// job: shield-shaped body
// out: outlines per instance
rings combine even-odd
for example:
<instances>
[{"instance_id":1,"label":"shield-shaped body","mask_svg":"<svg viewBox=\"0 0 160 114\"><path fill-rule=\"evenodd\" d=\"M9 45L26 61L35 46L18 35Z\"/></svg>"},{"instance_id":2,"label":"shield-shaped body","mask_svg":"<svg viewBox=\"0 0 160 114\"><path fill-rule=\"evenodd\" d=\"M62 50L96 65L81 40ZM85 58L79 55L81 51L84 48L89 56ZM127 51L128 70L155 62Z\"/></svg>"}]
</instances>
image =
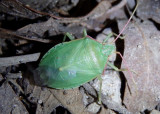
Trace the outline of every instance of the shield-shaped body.
<instances>
[{"instance_id":1,"label":"shield-shaped body","mask_svg":"<svg viewBox=\"0 0 160 114\"><path fill-rule=\"evenodd\" d=\"M83 38L59 44L50 49L43 57L39 65L40 77L43 82L43 84L48 86L49 87L59 89L68 89L78 87L83 84L90 81L96 77L101 75L106 65L108 56L114 51L115 51L115 46L113 45L104 45L98 42L97 41L87 37Z\"/></svg>"}]
</instances>

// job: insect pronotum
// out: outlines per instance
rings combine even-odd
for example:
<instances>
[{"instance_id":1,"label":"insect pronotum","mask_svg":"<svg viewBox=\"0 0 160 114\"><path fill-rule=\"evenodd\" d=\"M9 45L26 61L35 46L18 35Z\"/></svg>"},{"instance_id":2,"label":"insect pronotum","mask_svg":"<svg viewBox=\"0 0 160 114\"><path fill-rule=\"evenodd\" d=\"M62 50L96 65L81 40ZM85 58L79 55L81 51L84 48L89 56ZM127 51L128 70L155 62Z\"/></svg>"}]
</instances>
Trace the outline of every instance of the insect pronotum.
<instances>
[{"instance_id":1,"label":"insect pronotum","mask_svg":"<svg viewBox=\"0 0 160 114\"><path fill-rule=\"evenodd\" d=\"M102 44L93 39L89 36L87 34L85 30L84 32L84 37L80 39L73 40L69 42L60 43L52 48L44 55L39 64L38 70L40 71L40 77L44 85L46 85L49 87L59 89L70 89L81 86L83 84L88 82L97 77L100 81L101 80L101 76L103 73L107 64L108 65L110 66L114 69L118 71L120 71L120 69L119 69L113 65L108 61L108 58L111 54L116 52L116 48L113 44L109 44L105 43L105 40ZM118 36L115 38L114 42L117 40L122 33L133 16L138 6L137 4L136 7L133 12L130 18L125 26ZM71 39L73 39L73 37L68 33L65 34ZM101 91L99 93L99 101L101 102L100 95L101 97ZM101 90L101 86L102 84L101 82L100 89Z\"/></svg>"}]
</instances>

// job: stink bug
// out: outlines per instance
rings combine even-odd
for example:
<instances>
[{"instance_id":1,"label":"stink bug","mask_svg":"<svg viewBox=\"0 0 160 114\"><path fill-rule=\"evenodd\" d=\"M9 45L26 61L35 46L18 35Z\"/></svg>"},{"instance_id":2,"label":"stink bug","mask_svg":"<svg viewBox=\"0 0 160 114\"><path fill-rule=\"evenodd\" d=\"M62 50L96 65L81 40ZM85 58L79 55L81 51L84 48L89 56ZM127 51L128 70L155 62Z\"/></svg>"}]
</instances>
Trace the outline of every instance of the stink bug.
<instances>
[{"instance_id":1,"label":"stink bug","mask_svg":"<svg viewBox=\"0 0 160 114\"><path fill-rule=\"evenodd\" d=\"M44 56L41 61L39 65L39 67L41 74L40 76L47 86L54 88L61 89L69 89L73 88L78 87L83 84L90 81L95 78L101 75L105 67L106 62L107 63L109 64L107 61L108 56L112 54L116 49L115 45L109 44L102 44L90 38L89 36L85 35L83 38L59 44L49 50ZM71 37L68 33L66 34L70 37Z\"/></svg>"},{"instance_id":2,"label":"stink bug","mask_svg":"<svg viewBox=\"0 0 160 114\"><path fill-rule=\"evenodd\" d=\"M49 87L59 89L70 89L81 86L83 84L88 82L97 77L101 80L101 78L100 78L104 71L106 66L107 65L111 66L114 70L120 71L118 68L113 65L108 61L108 57L113 53L116 52L116 48L114 44L109 44L105 43L105 40L102 44L88 36L85 30L84 32L84 37L80 39L74 40L67 42L61 43L55 46L48 51L43 57L40 62L38 70L40 71L40 77L44 85L46 85ZM137 5L133 13L124 28L127 26L127 25L132 17L138 5ZM73 38L69 33L65 34L71 39L73 39ZM120 33L115 40L116 41L124 30L124 29ZM101 89L101 84L100 86L100 91Z\"/></svg>"}]
</instances>

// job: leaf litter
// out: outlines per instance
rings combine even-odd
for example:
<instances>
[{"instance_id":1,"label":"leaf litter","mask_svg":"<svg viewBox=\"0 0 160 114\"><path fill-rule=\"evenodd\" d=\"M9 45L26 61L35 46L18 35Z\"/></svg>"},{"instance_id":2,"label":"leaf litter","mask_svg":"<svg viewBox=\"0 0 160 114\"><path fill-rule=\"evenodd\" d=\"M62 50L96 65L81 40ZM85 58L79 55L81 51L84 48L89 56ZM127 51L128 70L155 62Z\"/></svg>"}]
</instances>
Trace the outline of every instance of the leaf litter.
<instances>
[{"instance_id":1,"label":"leaf litter","mask_svg":"<svg viewBox=\"0 0 160 114\"><path fill-rule=\"evenodd\" d=\"M146 110L150 110L154 109L160 100L160 76L159 78L160 73L159 69L160 69L159 63L160 59L160 37L159 39L160 34L159 30L155 27L153 23L148 21L144 21L143 23L137 22L134 24L129 24L128 28L124 33L126 38L125 41L125 48L123 57L127 62L128 67L135 72L132 72L132 76L130 75L126 72L124 72L125 77L126 77L129 88L127 86L125 89L124 99L124 103L128 109L132 112L142 112ZM121 30L123 24L127 22L125 21L118 21L118 25ZM122 64L122 68L125 68L124 61ZM131 91L131 95L130 93L129 91Z\"/></svg>"},{"instance_id":2,"label":"leaf litter","mask_svg":"<svg viewBox=\"0 0 160 114\"><path fill-rule=\"evenodd\" d=\"M127 71L123 72L126 79L127 84L124 84L119 78L110 78L114 72L109 68L110 72L108 78L104 77L105 87L109 85L113 86L113 89L117 88L115 94L112 89L106 88L103 91L102 97L104 105L100 108L95 101L97 94L93 85L99 81L95 80L79 88L68 90L57 90L49 88L37 86L37 85L29 79L33 77L33 71L38 63L34 62L25 64L19 63L17 65L13 64L10 66L0 67L0 73L2 74L1 81L1 92L2 99L5 99L1 106L2 111L7 108L8 113L29 113L33 112L39 114L57 113L56 110L60 107L64 107L65 111L62 113L82 113L86 114L93 113L115 113L116 111L120 113L135 113L144 112L147 110L153 113L159 110L160 94L159 85L160 85L159 72L159 49L160 51L159 40L160 33L153 23L145 19L151 18L157 22L158 23L158 16L155 12L158 7L159 6L155 5L156 1L152 1L152 5L157 7L151 7L148 12L152 11L153 16L150 17L144 8L145 4L151 4L148 0L145 3L141 0L140 2L141 8L137 10L137 16L144 20L144 22L137 22L137 25L130 24L127 30L122 34L125 34L124 45L124 59L126 60L129 67L133 72L134 81ZM72 33L79 37L81 34L83 29L86 28L91 31L97 32L98 31L103 31L106 27L110 29L107 24L106 19L120 19L118 22L119 32L124 26L126 21L121 21L126 17L123 10L119 9L126 4L126 0L122 0L117 6L112 7L112 0L99 2L96 10L92 10L94 15L90 16L91 12L81 18L77 17L67 19L63 17L59 18L56 16L51 15L51 12L48 13L36 10L32 7L29 7L18 1L12 0L2 0L0 3L0 8L2 12L15 16L19 23L18 17L30 19L36 19L45 16L50 16L45 21L35 22L25 25L11 32L8 28L7 30L2 23L2 28L0 32L0 37L14 44L16 48L21 51L22 56L16 53L12 53L8 52L8 57L12 56L16 56L23 59L23 55L29 54L22 50L23 44L17 44L17 40L21 41L21 39L28 41L25 45L32 43L37 46L35 42L48 43L53 42L52 36L64 34L66 32ZM4 83L8 74L22 70L23 79L14 79L14 81L9 80ZM3 48L8 46L4 41L3 46L1 42L0 48L2 56L6 57ZM28 53L34 52L35 54L43 48L38 48L38 50L28 48ZM11 97L4 95L3 97L2 94L7 89ZM125 85L125 93L121 92L121 87ZM13 97L19 98L16 101L10 102ZM12 107L14 103L18 103L18 108ZM121 68L126 68L123 62ZM109 60L114 62L114 57ZM32 57L30 56L31 61L26 62L32 62ZM148 15L145 17L143 12ZM106 6L101 3L105 2ZM106 92L110 90L110 94ZM62 12L63 7L59 12ZM1 19L4 19L2 14ZM12 58L12 62L15 63L15 62ZM116 99L111 99L115 97L116 95ZM14 3L11 5L8 3ZM8 7L12 5L12 8ZM105 79L111 79L108 81ZM3 85L7 84L7 86Z\"/></svg>"}]
</instances>

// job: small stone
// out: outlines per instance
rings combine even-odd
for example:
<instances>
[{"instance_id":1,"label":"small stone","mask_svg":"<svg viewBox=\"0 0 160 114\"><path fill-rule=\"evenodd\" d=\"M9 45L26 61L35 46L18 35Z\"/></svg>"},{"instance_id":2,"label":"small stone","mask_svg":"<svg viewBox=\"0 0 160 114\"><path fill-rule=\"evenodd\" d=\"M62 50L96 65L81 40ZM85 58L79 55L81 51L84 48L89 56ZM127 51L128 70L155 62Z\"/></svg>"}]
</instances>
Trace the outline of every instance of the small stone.
<instances>
[{"instance_id":1,"label":"small stone","mask_svg":"<svg viewBox=\"0 0 160 114\"><path fill-rule=\"evenodd\" d=\"M38 100L38 103L41 104L42 104L42 100Z\"/></svg>"},{"instance_id":2,"label":"small stone","mask_svg":"<svg viewBox=\"0 0 160 114\"><path fill-rule=\"evenodd\" d=\"M102 89L101 93L109 99L110 99L111 102L116 102L117 104L121 104L121 93L120 95L121 82L120 78L117 72L115 71L105 71L105 75L103 76L102 77ZM98 91L99 91L100 85L99 80L95 80L92 86ZM103 103L103 98L102 101Z\"/></svg>"},{"instance_id":3,"label":"small stone","mask_svg":"<svg viewBox=\"0 0 160 114\"><path fill-rule=\"evenodd\" d=\"M160 111L156 110L153 110L149 113L152 114L160 114Z\"/></svg>"},{"instance_id":4,"label":"small stone","mask_svg":"<svg viewBox=\"0 0 160 114\"><path fill-rule=\"evenodd\" d=\"M94 102L95 103L90 103L92 104L88 105L87 110L92 113L96 113L100 110L100 106Z\"/></svg>"}]
</instances>

